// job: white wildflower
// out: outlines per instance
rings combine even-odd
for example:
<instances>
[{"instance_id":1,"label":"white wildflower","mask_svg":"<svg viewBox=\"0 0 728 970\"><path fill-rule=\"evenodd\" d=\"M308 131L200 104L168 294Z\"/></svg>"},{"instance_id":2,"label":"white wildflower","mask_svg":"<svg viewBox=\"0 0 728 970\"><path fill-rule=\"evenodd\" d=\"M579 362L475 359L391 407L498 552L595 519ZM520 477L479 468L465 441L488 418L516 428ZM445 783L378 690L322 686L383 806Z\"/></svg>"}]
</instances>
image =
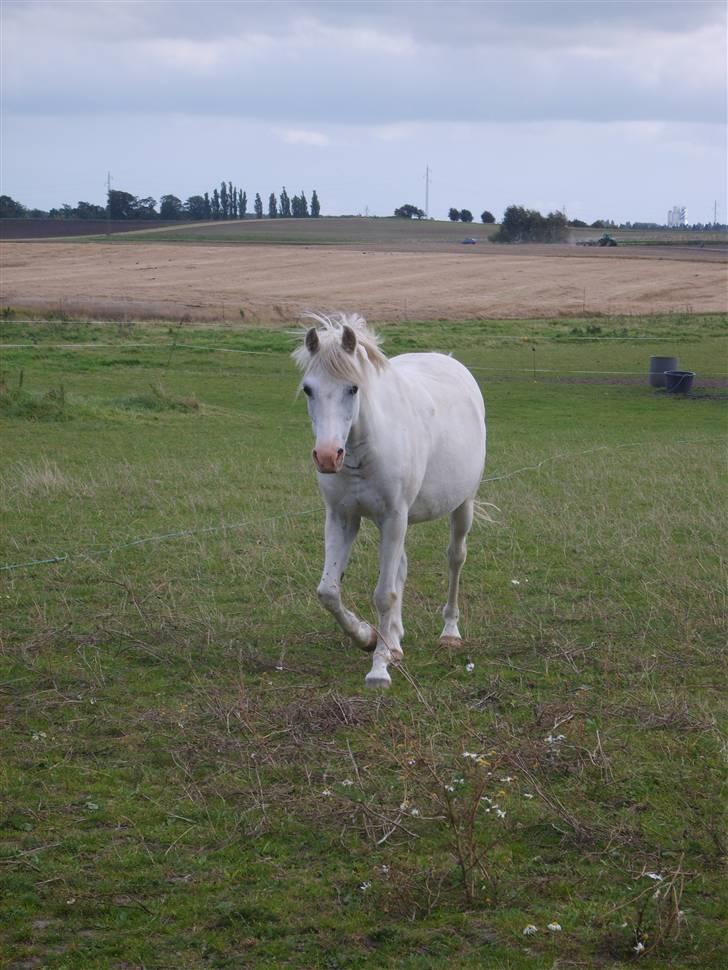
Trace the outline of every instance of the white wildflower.
<instances>
[{"instance_id":1,"label":"white wildflower","mask_svg":"<svg viewBox=\"0 0 728 970\"><path fill-rule=\"evenodd\" d=\"M560 932L562 929L561 925L557 922L553 921L547 925L548 930L552 932Z\"/></svg>"},{"instance_id":2,"label":"white wildflower","mask_svg":"<svg viewBox=\"0 0 728 970\"><path fill-rule=\"evenodd\" d=\"M342 779L341 785L347 787L349 787L353 785L353 783L352 779L347 778L343 780Z\"/></svg>"},{"instance_id":3,"label":"white wildflower","mask_svg":"<svg viewBox=\"0 0 728 970\"><path fill-rule=\"evenodd\" d=\"M380 866L380 870L384 875L388 874L390 872L390 868L388 865L384 864Z\"/></svg>"},{"instance_id":4,"label":"white wildflower","mask_svg":"<svg viewBox=\"0 0 728 970\"><path fill-rule=\"evenodd\" d=\"M639 941L633 948L634 952L638 955L645 951L645 946L643 942Z\"/></svg>"},{"instance_id":5,"label":"white wildflower","mask_svg":"<svg viewBox=\"0 0 728 970\"><path fill-rule=\"evenodd\" d=\"M507 776L500 779L501 782L511 784L514 780L515 779L511 776Z\"/></svg>"},{"instance_id":6,"label":"white wildflower","mask_svg":"<svg viewBox=\"0 0 728 970\"><path fill-rule=\"evenodd\" d=\"M410 812L411 816L416 817L420 816L420 810L415 807L411 807Z\"/></svg>"},{"instance_id":7,"label":"white wildflower","mask_svg":"<svg viewBox=\"0 0 728 970\"><path fill-rule=\"evenodd\" d=\"M554 745L566 739L565 735L561 734L557 735L550 734L544 739L547 744Z\"/></svg>"},{"instance_id":8,"label":"white wildflower","mask_svg":"<svg viewBox=\"0 0 728 970\"><path fill-rule=\"evenodd\" d=\"M498 807L497 806L494 809L495 812L498 818L505 818L506 816L506 812Z\"/></svg>"},{"instance_id":9,"label":"white wildflower","mask_svg":"<svg viewBox=\"0 0 728 970\"><path fill-rule=\"evenodd\" d=\"M322 790L321 794L323 797L327 797L332 796L333 792L330 789L326 788Z\"/></svg>"},{"instance_id":10,"label":"white wildflower","mask_svg":"<svg viewBox=\"0 0 728 970\"><path fill-rule=\"evenodd\" d=\"M47 734L42 731L32 733L32 741L38 742L47 738Z\"/></svg>"},{"instance_id":11,"label":"white wildflower","mask_svg":"<svg viewBox=\"0 0 728 970\"><path fill-rule=\"evenodd\" d=\"M362 892L364 892L368 891L371 887L371 882L363 882L359 887Z\"/></svg>"},{"instance_id":12,"label":"white wildflower","mask_svg":"<svg viewBox=\"0 0 728 970\"><path fill-rule=\"evenodd\" d=\"M523 930L522 932L524 936L529 936L533 935L537 933L537 927L532 924L528 924Z\"/></svg>"},{"instance_id":13,"label":"white wildflower","mask_svg":"<svg viewBox=\"0 0 728 970\"><path fill-rule=\"evenodd\" d=\"M524 792L523 795L524 798L529 799L529 800L534 798L535 797L532 793L526 792Z\"/></svg>"},{"instance_id":14,"label":"white wildflower","mask_svg":"<svg viewBox=\"0 0 728 970\"><path fill-rule=\"evenodd\" d=\"M475 664L472 662L470 662L466 664L465 670L469 673L473 672L475 668Z\"/></svg>"},{"instance_id":15,"label":"white wildflower","mask_svg":"<svg viewBox=\"0 0 728 970\"><path fill-rule=\"evenodd\" d=\"M511 585L515 586L519 586L520 585L520 581L516 579L511 579Z\"/></svg>"},{"instance_id":16,"label":"white wildflower","mask_svg":"<svg viewBox=\"0 0 728 970\"><path fill-rule=\"evenodd\" d=\"M96 803L92 801L88 801L85 803L85 807L92 811L98 810L100 806Z\"/></svg>"},{"instance_id":17,"label":"white wildflower","mask_svg":"<svg viewBox=\"0 0 728 970\"><path fill-rule=\"evenodd\" d=\"M445 788L446 791L451 793L455 791L455 789L453 785L446 785Z\"/></svg>"},{"instance_id":18,"label":"white wildflower","mask_svg":"<svg viewBox=\"0 0 728 970\"><path fill-rule=\"evenodd\" d=\"M646 877L656 881L661 881L665 878L663 875L653 872L648 872L644 874Z\"/></svg>"}]
</instances>

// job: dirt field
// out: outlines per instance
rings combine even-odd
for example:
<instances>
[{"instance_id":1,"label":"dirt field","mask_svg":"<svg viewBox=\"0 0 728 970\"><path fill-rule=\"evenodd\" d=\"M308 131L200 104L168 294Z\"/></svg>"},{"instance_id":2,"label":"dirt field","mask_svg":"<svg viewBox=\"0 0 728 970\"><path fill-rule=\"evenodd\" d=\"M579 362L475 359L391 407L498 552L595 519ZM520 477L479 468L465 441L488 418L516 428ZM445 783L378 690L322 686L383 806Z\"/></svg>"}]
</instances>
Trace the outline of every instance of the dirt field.
<instances>
[{"instance_id":1,"label":"dirt field","mask_svg":"<svg viewBox=\"0 0 728 970\"><path fill-rule=\"evenodd\" d=\"M612 314L728 311L728 259L724 253L690 250L665 252L652 249L584 249L572 246L468 247L453 253L359 251L317 247L248 245L29 243L0 243L0 304L8 306L107 316L207 320L254 323L293 321L306 309L357 310L375 322L409 319L522 318Z\"/></svg>"}]
</instances>

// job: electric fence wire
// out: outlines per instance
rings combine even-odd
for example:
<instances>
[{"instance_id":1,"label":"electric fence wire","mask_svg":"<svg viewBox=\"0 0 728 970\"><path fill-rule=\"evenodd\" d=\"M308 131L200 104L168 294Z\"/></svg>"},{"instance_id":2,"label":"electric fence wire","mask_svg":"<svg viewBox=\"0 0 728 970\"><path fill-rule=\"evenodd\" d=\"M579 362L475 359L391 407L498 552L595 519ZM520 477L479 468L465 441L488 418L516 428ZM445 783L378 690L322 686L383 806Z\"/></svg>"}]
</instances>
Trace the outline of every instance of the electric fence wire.
<instances>
[{"instance_id":1,"label":"electric fence wire","mask_svg":"<svg viewBox=\"0 0 728 970\"><path fill-rule=\"evenodd\" d=\"M323 508L319 506L297 512L283 513L261 519L248 518L239 522L174 531L133 539L116 545L77 552L65 553L47 558L0 565L0 572L8 572L18 569L107 556L121 550L152 543L159 543L172 539L186 538L196 535L213 534L241 529L251 526L257 527L282 520L302 517L322 512ZM506 480L530 471L540 471L543 466L550 462L580 457L602 451L616 451L624 449L645 447L648 442L640 441L620 444L615 446L601 445L580 451L559 453L545 458L536 464L522 467L505 474L482 478L481 484ZM672 443L673 447L722 440L711 437L692 439L683 439Z\"/></svg>"}]
</instances>

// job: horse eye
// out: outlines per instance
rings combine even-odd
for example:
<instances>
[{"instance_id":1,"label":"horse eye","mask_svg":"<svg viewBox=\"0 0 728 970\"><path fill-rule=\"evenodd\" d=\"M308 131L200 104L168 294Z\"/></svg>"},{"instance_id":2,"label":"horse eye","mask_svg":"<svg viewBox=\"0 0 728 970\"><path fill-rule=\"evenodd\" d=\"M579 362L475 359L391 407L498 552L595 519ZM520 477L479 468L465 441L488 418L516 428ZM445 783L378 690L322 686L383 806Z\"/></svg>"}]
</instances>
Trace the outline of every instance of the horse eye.
<instances>
[{"instance_id":1,"label":"horse eye","mask_svg":"<svg viewBox=\"0 0 728 970\"><path fill-rule=\"evenodd\" d=\"M303 385L303 390L304 394L308 397L312 397L312 391L310 386L308 385Z\"/></svg>"},{"instance_id":2,"label":"horse eye","mask_svg":"<svg viewBox=\"0 0 728 970\"><path fill-rule=\"evenodd\" d=\"M358 393L358 386L356 385L351 385L353 386L350 388L350 392L353 396L354 395Z\"/></svg>"}]
</instances>

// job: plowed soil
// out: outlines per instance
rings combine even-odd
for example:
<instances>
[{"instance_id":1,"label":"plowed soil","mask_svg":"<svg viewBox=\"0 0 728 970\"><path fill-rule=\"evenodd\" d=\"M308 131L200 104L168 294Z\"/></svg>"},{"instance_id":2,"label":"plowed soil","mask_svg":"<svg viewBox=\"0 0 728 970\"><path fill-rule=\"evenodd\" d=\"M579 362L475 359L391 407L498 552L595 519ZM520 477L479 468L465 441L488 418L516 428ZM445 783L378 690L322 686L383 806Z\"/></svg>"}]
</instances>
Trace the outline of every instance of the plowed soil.
<instances>
[{"instance_id":1,"label":"plowed soil","mask_svg":"<svg viewBox=\"0 0 728 970\"><path fill-rule=\"evenodd\" d=\"M207 320L263 324L294 320L308 309L358 311L374 322L397 320L532 318L568 316L728 311L728 261L725 253L696 250L669 251L655 248L588 249L572 246L469 247L457 252L395 252L347 250L321 247L247 245L30 243L0 243L0 303L7 306L115 317Z\"/></svg>"}]
</instances>

